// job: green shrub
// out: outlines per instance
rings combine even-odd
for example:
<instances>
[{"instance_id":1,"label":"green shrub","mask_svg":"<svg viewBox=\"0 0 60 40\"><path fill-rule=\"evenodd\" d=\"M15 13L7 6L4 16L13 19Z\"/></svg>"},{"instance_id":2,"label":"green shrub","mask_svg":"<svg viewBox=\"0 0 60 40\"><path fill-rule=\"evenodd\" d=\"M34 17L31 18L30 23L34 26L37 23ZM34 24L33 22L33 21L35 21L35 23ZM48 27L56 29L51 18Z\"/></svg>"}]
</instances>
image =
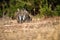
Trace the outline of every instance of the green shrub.
<instances>
[{"instance_id":1,"label":"green shrub","mask_svg":"<svg viewBox=\"0 0 60 40\"><path fill-rule=\"evenodd\" d=\"M60 15L60 5L57 5L56 10L55 9L56 15L57 13L59 17Z\"/></svg>"},{"instance_id":2,"label":"green shrub","mask_svg":"<svg viewBox=\"0 0 60 40\"><path fill-rule=\"evenodd\" d=\"M50 6L48 9L48 6L45 6L41 8L40 11L40 16L49 17L58 16L57 11L52 11ZM59 12L60 12L60 11L59 10Z\"/></svg>"},{"instance_id":3,"label":"green shrub","mask_svg":"<svg viewBox=\"0 0 60 40\"><path fill-rule=\"evenodd\" d=\"M2 11L0 9L0 17L4 16L3 15Z\"/></svg>"}]
</instances>

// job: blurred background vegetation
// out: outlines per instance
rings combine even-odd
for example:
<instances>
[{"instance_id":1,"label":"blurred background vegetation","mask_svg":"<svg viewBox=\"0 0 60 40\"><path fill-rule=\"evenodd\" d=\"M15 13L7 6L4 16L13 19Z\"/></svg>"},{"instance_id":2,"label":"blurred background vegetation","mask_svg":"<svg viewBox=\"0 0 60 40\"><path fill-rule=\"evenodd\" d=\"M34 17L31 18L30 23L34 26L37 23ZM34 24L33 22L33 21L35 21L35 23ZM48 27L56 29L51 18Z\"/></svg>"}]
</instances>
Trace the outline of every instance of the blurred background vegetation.
<instances>
[{"instance_id":1,"label":"blurred background vegetation","mask_svg":"<svg viewBox=\"0 0 60 40\"><path fill-rule=\"evenodd\" d=\"M47 17L60 16L60 0L0 0L0 17L4 17L2 16L6 15L10 17L12 17L10 16L14 17L14 15L18 8L20 9L24 9L23 8L27 10L31 15L41 17Z\"/></svg>"}]
</instances>

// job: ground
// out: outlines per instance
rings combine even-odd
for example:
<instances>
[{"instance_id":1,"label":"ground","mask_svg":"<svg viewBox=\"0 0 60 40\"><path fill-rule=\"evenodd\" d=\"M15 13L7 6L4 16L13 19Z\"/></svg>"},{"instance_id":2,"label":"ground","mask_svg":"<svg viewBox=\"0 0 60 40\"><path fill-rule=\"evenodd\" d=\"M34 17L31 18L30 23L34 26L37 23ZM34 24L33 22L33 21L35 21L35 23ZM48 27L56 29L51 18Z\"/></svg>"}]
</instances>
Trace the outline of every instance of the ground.
<instances>
[{"instance_id":1,"label":"ground","mask_svg":"<svg viewBox=\"0 0 60 40\"><path fill-rule=\"evenodd\" d=\"M55 17L51 18L47 18L45 19L43 18L44 19L36 18L38 19L33 18L31 22L27 22L20 24L22 23L17 23L17 21L16 20L4 19L0 19L0 40L60 40L60 17Z\"/></svg>"}]
</instances>

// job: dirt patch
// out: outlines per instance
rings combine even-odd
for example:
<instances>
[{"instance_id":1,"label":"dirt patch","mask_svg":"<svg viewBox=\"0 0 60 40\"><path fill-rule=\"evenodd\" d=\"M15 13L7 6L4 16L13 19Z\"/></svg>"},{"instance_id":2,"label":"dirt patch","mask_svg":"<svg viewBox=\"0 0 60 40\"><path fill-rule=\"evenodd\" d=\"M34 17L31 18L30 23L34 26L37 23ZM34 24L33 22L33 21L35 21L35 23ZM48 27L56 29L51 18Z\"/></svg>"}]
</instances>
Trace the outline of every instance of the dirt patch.
<instances>
[{"instance_id":1,"label":"dirt patch","mask_svg":"<svg viewBox=\"0 0 60 40\"><path fill-rule=\"evenodd\" d=\"M5 20L6 21L2 20L3 21L0 20L1 21L0 24L0 40L60 40L59 36L60 38L59 34L60 35L59 29L60 31L60 18L49 18L47 19L42 20L44 19L40 20L42 19L34 19L30 22L28 23L24 23L20 24L16 22L18 21L14 20L7 20L9 21Z\"/></svg>"}]
</instances>

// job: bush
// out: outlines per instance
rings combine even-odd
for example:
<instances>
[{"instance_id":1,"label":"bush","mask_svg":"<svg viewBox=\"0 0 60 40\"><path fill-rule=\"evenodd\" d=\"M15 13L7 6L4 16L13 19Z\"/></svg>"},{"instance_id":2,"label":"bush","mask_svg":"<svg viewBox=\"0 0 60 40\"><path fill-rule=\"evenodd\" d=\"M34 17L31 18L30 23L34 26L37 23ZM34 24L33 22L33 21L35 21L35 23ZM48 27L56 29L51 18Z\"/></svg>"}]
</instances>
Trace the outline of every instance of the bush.
<instances>
[{"instance_id":1,"label":"bush","mask_svg":"<svg viewBox=\"0 0 60 40\"><path fill-rule=\"evenodd\" d=\"M57 5L55 12L56 10L56 15L57 13L59 17L60 15L60 5Z\"/></svg>"},{"instance_id":2,"label":"bush","mask_svg":"<svg viewBox=\"0 0 60 40\"><path fill-rule=\"evenodd\" d=\"M48 6L45 6L41 8L40 11L40 16L47 17L49 17L58 16L57 11L55 11L51 10L51 7L48 8ZM60 11L59 10L59 12L60 12Z\"/></svg>"},{"instance_id":3,"label":"bush","mask_svg":"<svg viewBox=\"0 0 60 40\"><path fill-rule=\"evenodd\" d=\"M3 15L2 11L0 9L0 17L4 16Z\"/></svg>"}]
</instances>

